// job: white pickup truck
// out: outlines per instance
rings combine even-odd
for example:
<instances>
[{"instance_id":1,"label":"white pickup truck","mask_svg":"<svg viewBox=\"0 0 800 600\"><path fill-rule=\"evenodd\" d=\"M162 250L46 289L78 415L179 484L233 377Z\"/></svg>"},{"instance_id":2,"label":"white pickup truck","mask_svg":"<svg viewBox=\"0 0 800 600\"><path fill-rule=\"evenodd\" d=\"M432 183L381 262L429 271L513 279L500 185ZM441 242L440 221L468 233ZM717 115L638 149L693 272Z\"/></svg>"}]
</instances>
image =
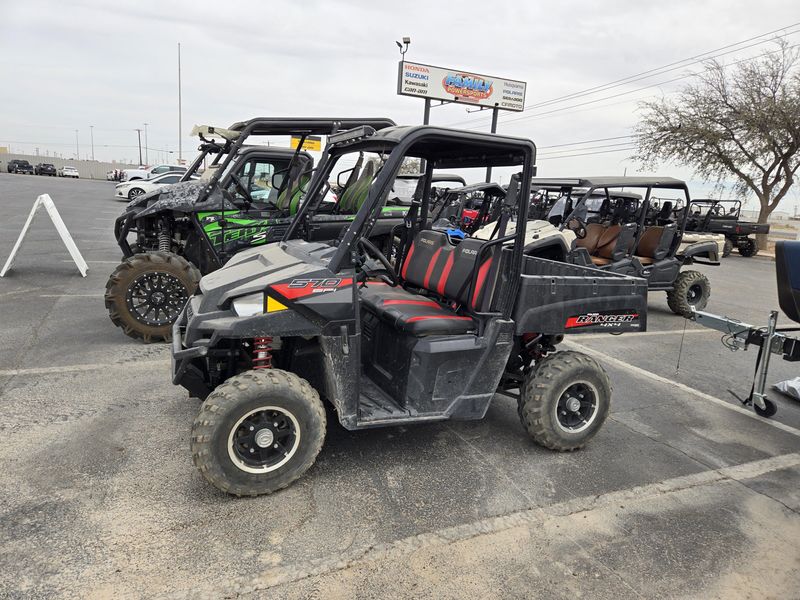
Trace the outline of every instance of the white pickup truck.
<instances>
[{"instance_id":1,"label":"white pickup truck","mask_svg":"<svg viewBox=\"0 0 800 600\"><path fill-rule=\"evenodd\" d=\"M150 179L156 176L169 172L183 173L187 171L187 167L178 165L168 165L164 164L150 167L142 167L138 169L127 169L123 170L122 181L131 181L143 179Z\"/></svg>"}]
</instances>

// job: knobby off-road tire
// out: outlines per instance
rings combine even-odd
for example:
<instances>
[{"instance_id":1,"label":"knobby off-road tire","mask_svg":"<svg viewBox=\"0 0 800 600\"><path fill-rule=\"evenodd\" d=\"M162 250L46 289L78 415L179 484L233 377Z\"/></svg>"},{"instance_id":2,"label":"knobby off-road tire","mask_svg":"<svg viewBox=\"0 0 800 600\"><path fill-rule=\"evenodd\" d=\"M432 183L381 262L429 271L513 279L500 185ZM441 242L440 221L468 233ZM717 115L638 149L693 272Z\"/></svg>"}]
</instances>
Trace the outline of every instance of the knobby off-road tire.
<instances>
[{"instance_id":1,"label":"knobby off-road tire","mask_svg":"<svg viewBox=\"0 0 800 600\"><path fill-rule=\"evenodd\" d=\"M692 312L691 306L700 311L706 307L711 293L711 287L708 278L698 271L689 270L679 273L674 284L673 290L667 292L667 300L669 308L676 314L689 318Z\"/></svg>"},{"instance_id":2,"label":"knobby off-road tire","mask_svg":"<svg viewBox=\"0 0 800 600\"><path fill-rule=\"evenodd\" d=\"M729 239L726 238L725 240L722 254L723 258L727 257L732 253L733 249L733 242Z\"/></svg>"},{"instance_id":3,"label":"knobby off-road tire","mask_svg":"<svg viewBox=\"0 0 800 600\"><path fill-rule=\"evenodd\" d=\"M247 371L229 379L210 394L204 402L192 428L191 449L194 463L205 479L221 491L238 496L253 496L271 493L286 487L305 473L313 464L323 444L326 431L326 412L318 394L307 381L291 373L274 368L255 371ZM294 436L286 431L294 428Z\"/></svg>"},{"instance_id":4,"label":"knobby off-road tire","mask_svg":"<svg viewBox=\"0 0 800 600\"><path fill-rule=\"evenodd\" d=\"M758 248L757 241L753 239L749 238L745 238L740 240L737 247L739 254L744 257L750 257L755 256L758 252Z\"/></svg>"},{"instance_id":5,"label":"knobby off-road tire","mask_svg":"<svg viewBox=\"0 0 800 600\"><path fill-rule=\"evenodd\" d=\"M197 288L201 275L196 267L180 256L167 252L148 252L137 254L123 261L110 276L106 285L105 304L112 322L131 338L140 339L147 343L171 340L172 326L187 300Z\"/></svg>"},{"instance_id":6,"label":"knobby off-road tire","mask_svg":"<svg viewBox=\"0 0 800 600\"><path fill-rule=\"evenodd\" d=\"M606 419L610 408L612 392L610 381L606 373L594 359L582 353L571 351L562 351L551 354L543 359L526 375L518 405L518 413L523 426L535 443L552 450L561 451L572 451L582 448L596 435Z\"/></svg>"}]
</instances>

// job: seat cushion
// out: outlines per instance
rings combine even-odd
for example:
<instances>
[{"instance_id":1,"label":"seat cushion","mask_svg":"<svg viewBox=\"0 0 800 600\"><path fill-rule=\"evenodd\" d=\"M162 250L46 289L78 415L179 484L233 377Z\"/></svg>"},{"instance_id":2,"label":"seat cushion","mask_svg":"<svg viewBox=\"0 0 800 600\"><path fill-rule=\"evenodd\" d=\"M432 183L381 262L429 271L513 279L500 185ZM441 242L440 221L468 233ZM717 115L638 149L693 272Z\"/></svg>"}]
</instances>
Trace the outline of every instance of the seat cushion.
<instances>
[{"instance_id":1,"label":"seat cushion","mask_svg":"<svg viewBox=\"0 0 800 600\"><path fill-rule=\"evenodd\" d=\"M417 336L436 335L451 335L467 333L475 328L474 320L470 317L458 314L449 307L423 295L415 294L398 287L392 287L383 283L370 282L358 289L362 307L376 315L384 321L401 331Z\"/></svg>"}]
</instances>

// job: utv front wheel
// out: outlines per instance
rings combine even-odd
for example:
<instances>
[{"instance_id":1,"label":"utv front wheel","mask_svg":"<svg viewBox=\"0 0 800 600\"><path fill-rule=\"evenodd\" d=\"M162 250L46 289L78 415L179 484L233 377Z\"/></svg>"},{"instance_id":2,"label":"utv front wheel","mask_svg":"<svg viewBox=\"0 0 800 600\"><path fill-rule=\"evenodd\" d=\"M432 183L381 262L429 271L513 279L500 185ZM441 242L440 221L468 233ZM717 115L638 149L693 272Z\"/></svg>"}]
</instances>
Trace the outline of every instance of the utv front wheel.
<instances>
[{"instance_id":1,"label":"utv front wheel","mask_svg":"<svg viewBox=\"0 0 800 600\"><path fill-rule=\"evenodd\" d=\"M708 302L711 290L710 283L706 276L697 271L690 270L681 272L676 279L672 290L667 292L668 306L673 313L689 318L692 313L692 307L698 310L704 309Z\"/></svg>"},{"instance_id":2,"label":"utv front wheel","mask_svg":"<svg viewBox=\"0 0 800 600\"><path fill-rule=\"evenodd\" d=\"M522 424L536 443L550 449L560 451L572 451L583 447L596 435L607 417L611 401L611 387L607 374L594 359L582 353L571 351L561 351L550 355L543 359L526 375L518 404L518 411Z\"/></svg>"},{"instance_id":3,"label":"utv front wheel","mask_svg":"<svg viewBox=\"0 0 800 600\"><path fill-rule=\"evenodd\" d=\"M188 299L194 292L200 280L200 273L197 268L180 256L167 252L148 252L137 254L123 261L111 275L106 285L105 304L112 322L123 330L126 335L135 339L141 339L147 343L171 340L172 327Z\"/></svg>"},{"instance_id":4,"label":"utv front wheel","mask_svg":"<svg viewBox=\"0 0 800 600\"><path fill-rule=\"evenodd\" d=\"M745 238L740 240L738 244L738 251L741 256L746 257L751 257L757 254L758 248L756 240L749 238Z\"/></svg>"},{"instance_id":5,"label":"utv front wheel","mask_svg":"<svg viewBox=\"0 0 800 600\"><path fill-rule=\"evenodd\" d=\"M317 393L308 382L291 373L274 369L247 371L229 379L206 398L192 428L191 449L194 463L205 479L221 491L238 496L253 496L270 493L286 487L305 473L313 464L323 444L326 430L326 416L324 407Z\"/></svg>"}]
</instances>

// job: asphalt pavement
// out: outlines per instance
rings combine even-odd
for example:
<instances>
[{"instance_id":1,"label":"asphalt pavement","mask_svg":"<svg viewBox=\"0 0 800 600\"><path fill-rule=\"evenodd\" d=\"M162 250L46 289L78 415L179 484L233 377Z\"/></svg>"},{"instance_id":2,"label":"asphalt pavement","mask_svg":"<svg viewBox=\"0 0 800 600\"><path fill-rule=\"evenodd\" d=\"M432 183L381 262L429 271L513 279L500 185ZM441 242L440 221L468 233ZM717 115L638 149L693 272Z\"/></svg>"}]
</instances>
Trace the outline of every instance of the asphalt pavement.
<instances>
[{"instance_id":1,"label":"asphalt pavement","mask_svg":"<svg viewBox=\"0 0 800 600\"><path fill-rule=\"evenodd\" d=\"M82 279L45 214L39 214L11 272L0 285L0 598L173 598L469 598L799 598L800 578L800 403L772 394L780 411L768 421L741 407L731 392L745 396L750 388L756 351L731 353L715 334L670 313L663 293L651 293L647 334L571 336L565 346L590 352L607 368L614 388L613 410L603 429L584 451L558 455L532 444L519 423L514 400L498 395L484 420L348 432L330 419L326 442L314 468L285 491L253 499L229 498L208 485L191 464L188 433L200 403L170 383L168 345L143 345L124 336L108 319L102 299L106 279L122 256L111 234L113 221L125 205L112 199L113 183L0 174L0 263L4 263L37 195L49 192L88 264L89 275ZM734 255L717 267L701 267L713 284L708 310L760 325L777 305L773 261ZM796 376L798 366L775 359L769 383Z\"/></svg>"}]
</instances>

